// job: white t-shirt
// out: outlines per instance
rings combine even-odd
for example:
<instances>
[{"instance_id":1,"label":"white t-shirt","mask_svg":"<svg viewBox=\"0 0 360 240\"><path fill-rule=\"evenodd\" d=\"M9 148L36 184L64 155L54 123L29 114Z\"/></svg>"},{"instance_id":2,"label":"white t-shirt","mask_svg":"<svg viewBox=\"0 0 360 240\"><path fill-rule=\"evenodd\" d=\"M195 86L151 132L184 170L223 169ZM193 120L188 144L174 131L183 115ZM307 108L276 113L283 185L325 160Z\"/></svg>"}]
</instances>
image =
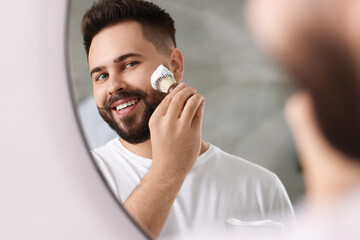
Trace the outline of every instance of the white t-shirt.
<instances>
[{"instance_id":1,"label":"white t-shirt","mask_svg":"<svg viewBox=\"0 0 360 240\"><path fill-rule=\"evenodd\" d=\"M264 168L238 157L229 154L211 144L209 149L199 157L184 182L174 203L160 236L162 238L209 224L217 223L225 225L226 220L233 218L243 221L271 220L283 223L287 222L289 217L294 219L294 213L289 198L283 185L276 175ZM151 166L152 160L138 156L126 149L117 138L110 141L102 147L93 150L93 155L108 184L120 202L124 203L146 174Z\"/></svg>"}]
</instances>

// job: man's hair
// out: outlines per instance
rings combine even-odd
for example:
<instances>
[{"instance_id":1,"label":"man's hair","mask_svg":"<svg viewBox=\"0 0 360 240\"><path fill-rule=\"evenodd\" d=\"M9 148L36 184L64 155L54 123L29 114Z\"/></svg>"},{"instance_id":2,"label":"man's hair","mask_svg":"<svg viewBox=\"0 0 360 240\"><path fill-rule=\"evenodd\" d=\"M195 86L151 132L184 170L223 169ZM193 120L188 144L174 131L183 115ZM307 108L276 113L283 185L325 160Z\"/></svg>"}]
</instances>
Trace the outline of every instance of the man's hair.
<instances>
[{"instance_id":1,"label":"man's hair","mask_svg":"<svg viewBox=\"0 0 360 240\"><path fill-rule=\"evenodd\" d=\"M167 54L171 49L172 47L176 47L175 32L174 21L168 13L153 3L141 0L100 0L94 4L85 14L82 21L82 31L84 44L87 56L88 56L91 43L94 37L102 30L107 27L126 21L136 21L141 25L144 38L148 40L152 43L159 53Z\"/></svg>"},{"instance_id":2,"label":"man's hair","mask_svg":"<svg viewBox=\"0 0 360 240\"><path fill-rule=\"evenodd\" d=\"M296 54L289 58L283 59L283 63L300 86L309 92L314 103L315 112L318 124L322 132L331 144L347 155L360 160L360 75L357 66L357 61L353 52L343 39L334 34L319 30L312 30L297 38Z\"/></svg>"}]
</instances>

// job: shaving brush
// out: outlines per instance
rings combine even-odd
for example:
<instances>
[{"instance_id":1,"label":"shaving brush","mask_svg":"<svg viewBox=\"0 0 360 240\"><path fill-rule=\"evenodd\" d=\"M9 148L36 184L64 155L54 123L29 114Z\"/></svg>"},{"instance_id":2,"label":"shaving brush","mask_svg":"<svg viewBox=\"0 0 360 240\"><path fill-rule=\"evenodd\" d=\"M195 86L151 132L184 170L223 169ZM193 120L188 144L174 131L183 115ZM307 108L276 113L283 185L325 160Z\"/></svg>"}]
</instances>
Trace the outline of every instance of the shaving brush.
<instances>
[{"instance_id":1,"label":"shaving brush","mask_svg":"<svg viewBox=\"0 0 360 240\"><path fill-rule=\"evenodd\" d=\"M169 69L162 65L160 65L153 73L151 77L151 84L154 89L164 93L169 93L180 83L177 83L172 72Z\"/></svg>"}]
</instances>

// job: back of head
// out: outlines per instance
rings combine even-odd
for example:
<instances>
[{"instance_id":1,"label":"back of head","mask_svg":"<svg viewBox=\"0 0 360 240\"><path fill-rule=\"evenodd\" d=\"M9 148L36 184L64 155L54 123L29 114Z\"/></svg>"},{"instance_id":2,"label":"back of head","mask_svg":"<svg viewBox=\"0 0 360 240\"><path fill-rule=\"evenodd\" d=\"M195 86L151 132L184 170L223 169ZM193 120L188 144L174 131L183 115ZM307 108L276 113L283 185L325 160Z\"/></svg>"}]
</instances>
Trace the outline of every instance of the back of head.
<instances>
[{"instance_id":1,"label":"back of head","mask_svg":"<svg viewBox=\"0 0 360 240\"><path fill-rule=\"evenodd\" d=\"M160 53L168 53L171 48L176 47L175 32L174 21L170 15L153 3L141 0L100 0L93 5L85 14L82 21L82 27L83 39L86 52L88 56L91 43L94 37L103 29L112 25L126 21L137 21L142 27L144 37L151 42Z\"/></svg>"},{"instance_id":2,"label":"back of head","mask_svg":"<svg viewBox=\"0 0 360 240\"><path fill-rule=\"evenodd\" d=\"M299 45L294 45L298 54L289 59L284 59L283 63L289 71L294 80L305 90L310 93L314 106L317 121L321 131L326 138L331 144L342 152L351 157L360 160L360 76L358 70L358 64L351 50L342 39L331 33L326 33L319 31L312 31L303 36L302 40L299 39Z\"/></svg>"},{"instance_id":3,"label":"back of head","mask_svg":"<svg viewBox=\"0 0 360 240\"><path fill-rule=\"evenodd\" d=\"M360 74L358 70L360 63L360 55L358 27L360 7L360 2L355 0L276 0L270 1L252 0L247 2L248 9L247 14L251 29L257 39L289 74L298 85L310 94L313 103L318 124L322 133L333 146L350 157L360 160Z\"/></svg>"},{"instance_id":4,"label":"back of head","mask_svg":"<svg viewBox=\"0 0 360 240\"><path fill-rule=\"evenodd\" d=\"M349 37L355 37L347 32L356 32L356 29L347 29L348 23L347 13L351 10L350 1L339 1L331 0L329 1L319 1L314 4L308 4L309 12L311 7L312 15L290 31L292 36L287 40L290 40L288 48L277 55L279 61L291 75L299 86L310 93L314 106L316 118L321 131L326 138L333 146L353 159L360 160L360 81L359 62L360 56L355 55L358 53L350 43ZM338 17L343 15L343 19Z\"/></svg>"}]
</instances>

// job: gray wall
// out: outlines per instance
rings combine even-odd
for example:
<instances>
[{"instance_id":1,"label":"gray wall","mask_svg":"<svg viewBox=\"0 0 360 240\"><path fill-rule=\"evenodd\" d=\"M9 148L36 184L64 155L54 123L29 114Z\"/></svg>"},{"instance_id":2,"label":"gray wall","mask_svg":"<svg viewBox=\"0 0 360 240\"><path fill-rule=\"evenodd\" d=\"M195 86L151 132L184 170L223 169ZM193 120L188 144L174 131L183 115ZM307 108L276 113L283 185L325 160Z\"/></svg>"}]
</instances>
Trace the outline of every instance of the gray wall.
<instances>
[{"instance_id":1,"label":"gray wall","mask_svg":"<svg viewBox=\"0 0 360 240\"><path fill-rule=\"evenodd\" d=\"M296 155L289 131L283 117L283 106L291 90L289 82L263 54L257 49L246 28L243 13L242 1L236 0L179 0L175 1L157 0L153 1L166 9L174 17L177 30L177 42L184 55L185 63L185 73L183 81L190 85L195 86L205 97L205 107L203 125L203 139L218 146L228 152L263 166L276 173L283 182L293 203L297 201L303 196L303 182L299 169ZM86 123L90 118L89 108L96 115L96 110L93 102L89 103L89 97L92 93L91 82L85 54L82 44L80 26L82 16L94 1L90 0L77 0L71 2L70 11L69 40L69 60L75 97L81 114L81 118L86 126L87 136L97 136L105 131L91 125L100 124L101 120L96 123Z\"/></svg>"}]
</instances>

